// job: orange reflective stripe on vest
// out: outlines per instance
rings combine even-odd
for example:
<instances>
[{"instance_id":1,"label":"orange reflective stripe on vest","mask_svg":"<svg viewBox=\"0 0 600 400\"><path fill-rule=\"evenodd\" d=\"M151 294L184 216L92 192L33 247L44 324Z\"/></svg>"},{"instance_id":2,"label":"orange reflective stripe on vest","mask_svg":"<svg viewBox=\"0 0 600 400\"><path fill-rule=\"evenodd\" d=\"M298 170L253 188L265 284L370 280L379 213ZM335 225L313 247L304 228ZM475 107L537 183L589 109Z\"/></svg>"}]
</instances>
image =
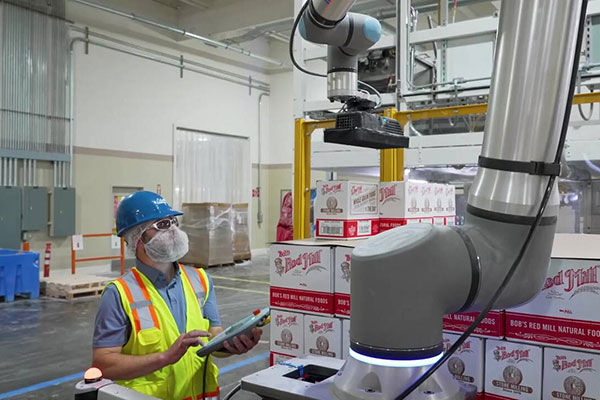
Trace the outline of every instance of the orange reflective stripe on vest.
<instances>
[{"instance_id":1,"label":"orange reflective stripe on vest","mask_svg":"<svg viewBox=\"0 0 600 400\"><path fill-rule=\"evenodd\" d=\"M151 299L149 295L145 285L139 274L141 273L136 269L132 269L133 274L135 277L143 293L145 300L149 302L148 309L150 313L155 327L160 328L157 315L153 305L152 304Z\"/></svg>"},{"instance_id":2,"label":"orange reflective stripe on vest","mask_svg":"<svg viewBox=\"0 0 600 400\"><path fill-rule=\"evenodd\" d=\"M151 302L150 297L143 281L140 277L139 273L136 269L132 269L131 274L127 274L117 280L122 286L125 292L130 305L136 332L154 327L161 329L154 307Z\"/></svg>"}]
</instances>

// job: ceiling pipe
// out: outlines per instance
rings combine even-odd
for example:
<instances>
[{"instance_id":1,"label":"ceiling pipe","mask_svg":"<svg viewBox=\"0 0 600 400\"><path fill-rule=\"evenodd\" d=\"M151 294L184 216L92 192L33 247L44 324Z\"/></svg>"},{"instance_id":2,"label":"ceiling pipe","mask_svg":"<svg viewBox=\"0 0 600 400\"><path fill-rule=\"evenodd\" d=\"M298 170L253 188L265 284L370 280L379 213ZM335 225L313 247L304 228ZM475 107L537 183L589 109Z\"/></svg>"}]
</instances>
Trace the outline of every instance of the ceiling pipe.
<instances>
[{"instance_id":1,"label":"ceiling pipe","mask_svg":"<svg viewBox=\"0 0 600 400\"><path fill-rule=\"evenodd\" d=\"M286 67L290 66L285 63L275 59L259 55L239 47L232 46L222 42L188 32L184 30L153 21L142 17L139 17L132 13L128 13L104 6L84 0L71 0L71 1L116 15L124 17L159 28L185 36L190 38L199 40L207 44L215 47L219 47L259 60L282 67Z\"/></svg>"}]
</instances>

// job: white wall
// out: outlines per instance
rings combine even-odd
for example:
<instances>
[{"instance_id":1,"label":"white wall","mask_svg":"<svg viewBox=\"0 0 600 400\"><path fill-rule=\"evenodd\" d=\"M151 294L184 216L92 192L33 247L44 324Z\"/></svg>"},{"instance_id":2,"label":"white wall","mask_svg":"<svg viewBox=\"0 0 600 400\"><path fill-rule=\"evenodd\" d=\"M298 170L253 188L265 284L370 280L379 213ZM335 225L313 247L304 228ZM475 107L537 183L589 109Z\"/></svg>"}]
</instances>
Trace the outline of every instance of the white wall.
<instances>
[{"instance_id":1,"label":"white wall","mask_svg":"<svg viewBox=\"0 0 600 400\"><path fill-rule=\"evenodd\" d=\"M253 163L257 158L257 103L260 91L253 89L250 96L247 87L184 70L184 78L180 78L178 69L150 61L91 45L89 54L85 55L79 43L75 51L75 107L75 146L166 155L172 155L172 125L250 137ZM268 81L266 76L251 72L257 79ZM228 69L227 65L220 64L221 68ZM158 48L164 52L170 49Z\"/></svg>"},{"instance_id":2,"label":"white wall","mask_svg":"<svg viewBox=\"0 0 600 400\"><path fill-rule=\"evenodd\" d=\"M293 90L293 81L292 72L285 72L287 73L274 74L270 76L271 93L269 100L269 120L266 145L265 150L266 156L265 163L274 164L293 164L293 158L294 135Z\"/></svg>"}]
</instances>

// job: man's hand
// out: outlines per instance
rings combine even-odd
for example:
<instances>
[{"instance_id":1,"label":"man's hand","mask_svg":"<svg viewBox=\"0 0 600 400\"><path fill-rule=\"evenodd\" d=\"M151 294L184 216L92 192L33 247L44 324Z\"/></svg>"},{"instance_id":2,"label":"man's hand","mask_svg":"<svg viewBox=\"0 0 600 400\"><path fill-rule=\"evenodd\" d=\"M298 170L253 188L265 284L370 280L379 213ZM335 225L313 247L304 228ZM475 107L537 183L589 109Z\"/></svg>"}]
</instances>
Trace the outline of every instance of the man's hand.
<instances>
[{"instance_id":1,"label":"man's hand","mask_svg":"<svg viewBox=\"0 0 600 400\"><path fill-rule=\"evenodd\" d=\"M262 330L258 328L254 328L252 331L252 339L248 338L248 336L244 334L235 337L231 340L232 344L227 341L223 342L223 346L229 353L234 354L243 354L251 349L256 346L259 341L262 334Z\"/></svg>"},{"instance_id":2,"label":"man's hand","mask_svg":"<svg viewBox=\"0 0 600 400\"><path fill-rule=\"evenodd\" d=\"M180 335L180 337L172 344L170 348L163 353L166 365L170 365L175 363L180 360L187 351L189 347L203 345L203 343L200 338L205 337L210 337L209 332L197 330L193 330L185 334Z\"/></svg>"}]
</instances>

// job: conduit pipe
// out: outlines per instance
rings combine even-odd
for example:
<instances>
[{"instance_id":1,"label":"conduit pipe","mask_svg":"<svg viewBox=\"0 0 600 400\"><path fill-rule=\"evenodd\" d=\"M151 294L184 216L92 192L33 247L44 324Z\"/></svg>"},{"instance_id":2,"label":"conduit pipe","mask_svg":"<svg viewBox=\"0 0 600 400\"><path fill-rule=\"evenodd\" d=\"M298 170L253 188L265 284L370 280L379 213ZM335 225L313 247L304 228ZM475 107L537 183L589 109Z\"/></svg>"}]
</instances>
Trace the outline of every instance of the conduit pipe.
<instances>
[{"instance_id":1,"label":"conduit pipe","mask_svg":"<svg viewBox=\"0 0 600 400\"><path fill-rule=\"evenodd\" d=\"M125 54L132 55L144 59L156 62L174 67L178 69L182 69L212 77L223 80L240 85L252 88L266 92L268 92L270 88L260 85L250 83L250 80L244 82L229 78L209 72L201 70L177 63L171 62L137 52L127 50L84 38L76 38L71 41L70 49L72 54L74 44L78 42L91 44Z\"/></svg>"},{"instance_id":2,"label":"conduit pipe","mask_svg":"<svg viewBox=\"0 0 600 400\"><path fill-rule=\"evenodd\" d=\"M167 58L180 63L181 59L181 55L174 55L153 49L142 46L109 36L84 29L72 24L69 28L73 31L83 33L87 33L88 36L93 37L144 52L156 55L160 57ZM201 68L205 69L224 75L239 79L246 83L250 80L255 83L268 87L269 83L255 78L251 76L248 76L224 70L188 59L184 59L184 63Z\"/></svg>"},{"instance_id":3,"label":"conduit pipe","mask_svg":"<svg viewBox=\"0 0 600 400\"><path fill-rule=\"evenodd\" d=\"M182 35L190 38L199 40L209 45L222 48L231 51L272 64L282 67L288 67L288 65L278 60L263 56L257 54L239 47L233 46L199 35L188 32L182 29L173 27L147 19L148 18L139 17L132 13L128 13L108 7L84 0L71 0L74 2L94 8L106 12L131 19L135 21L150 25L162 29Z\"/></svg>"},{"instance_id":4,"label":"conduit pipe","mask_svg":"<svg viewBox=\"0 0 600 400\"><path fill-rule=\"evenodd\" d=\"M270 96L266 93L260 93L258 101L258 161L258 165L257 169L258 177L257 183L258 195L257 208L258 206L257 217L257 223L259 228L263 221L263 218L261 200L262 195L261 182L261 120L261 110L262 98L265 96Z\"/></svg>"}]
</instances>

